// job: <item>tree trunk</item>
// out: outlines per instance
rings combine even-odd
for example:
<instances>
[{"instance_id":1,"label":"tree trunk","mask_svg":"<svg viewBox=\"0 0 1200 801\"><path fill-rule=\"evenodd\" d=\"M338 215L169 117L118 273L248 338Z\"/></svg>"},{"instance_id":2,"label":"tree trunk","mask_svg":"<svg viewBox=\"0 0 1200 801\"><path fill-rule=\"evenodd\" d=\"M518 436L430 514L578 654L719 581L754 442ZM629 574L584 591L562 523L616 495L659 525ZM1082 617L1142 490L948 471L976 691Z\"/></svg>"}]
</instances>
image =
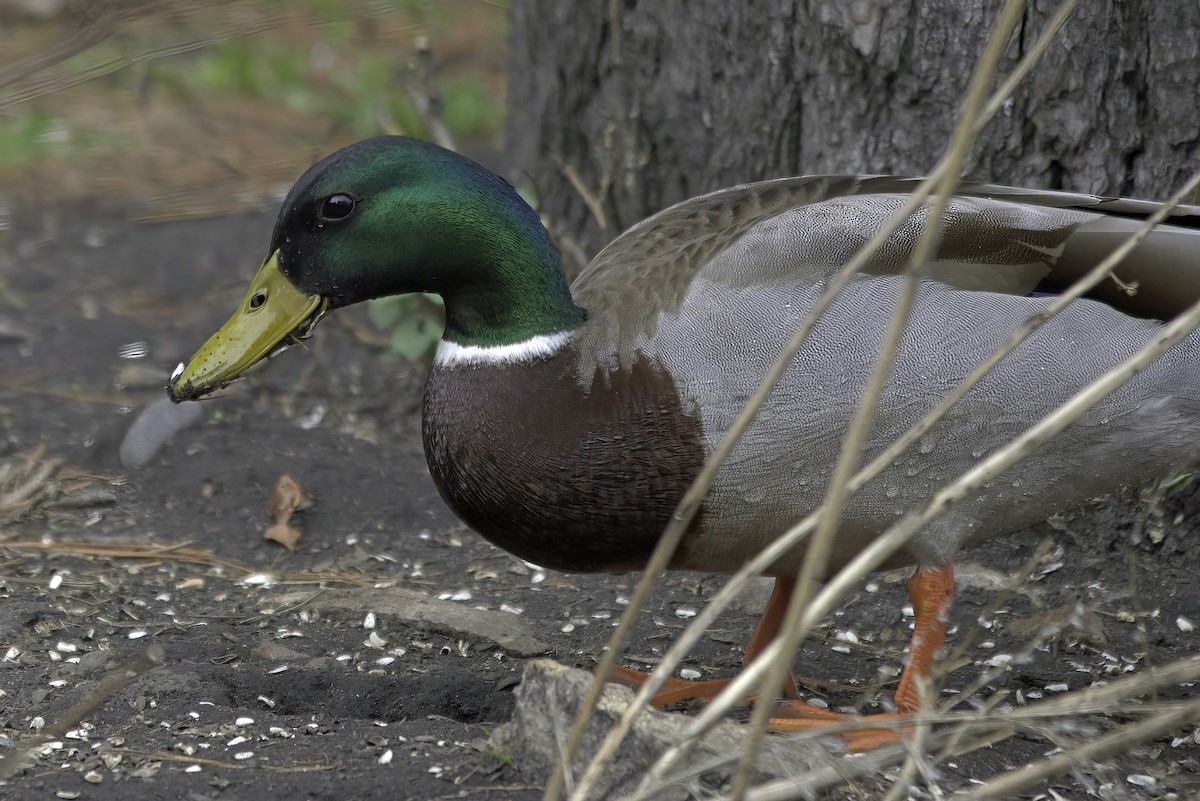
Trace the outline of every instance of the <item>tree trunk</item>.
<instances>
[{"instance_id":1,"label":"tree trunk","mask_svg":"<svg viewBox=\"0 0 1200 801\"><path fill-rule=\"evenodd\" d=\"M516 170L531 181L545 215L575 270L619 232L663 207L695 194L738 183L805 173L926 173L944 149L971 71L1002 4L1000 0L746 0L583 1L513 0L510 19L509 142ZM1197 167L1192 158L1200 136L1200 9L1194 0L1083 0L1045 57L980 137L964 171L967 178L1036 187L1156 197L1165 195ZM1032 2L1000 69L1006 74L1042 30L1058 3Z\"/></svg>"}]
</instances>

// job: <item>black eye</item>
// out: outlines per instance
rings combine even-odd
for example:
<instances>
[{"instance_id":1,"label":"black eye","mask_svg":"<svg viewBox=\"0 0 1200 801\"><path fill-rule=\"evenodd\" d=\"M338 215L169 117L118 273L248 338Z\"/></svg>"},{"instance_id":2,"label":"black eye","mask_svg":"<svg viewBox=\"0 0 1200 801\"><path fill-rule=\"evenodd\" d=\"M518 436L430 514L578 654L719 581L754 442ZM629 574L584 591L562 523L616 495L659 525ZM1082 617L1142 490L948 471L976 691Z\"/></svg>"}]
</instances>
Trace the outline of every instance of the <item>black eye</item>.
<instances>
[{"instance_id":1,"label":"black eye","mask_svg":"<svg viewBox=\"0 0 1200 801\"><path fill-rule=\"evenodd\" d=\"M330 196L323 201L320 212L322 218L329 221L341 220L349 216L354 210L356 203L354 198L346 194L339 193Z\"/></svg>"},{"instance_id":2,"label":"black eye","mask_svg":"<svg viewBox=\"0 0 1200 801\"><path fill-rule=\"evenodd\" d=\"M265 303L266 297L265 293L259 292L252 296L249 303L249 308L252 310L260 308Z\"/></svg>"}]
</instances>

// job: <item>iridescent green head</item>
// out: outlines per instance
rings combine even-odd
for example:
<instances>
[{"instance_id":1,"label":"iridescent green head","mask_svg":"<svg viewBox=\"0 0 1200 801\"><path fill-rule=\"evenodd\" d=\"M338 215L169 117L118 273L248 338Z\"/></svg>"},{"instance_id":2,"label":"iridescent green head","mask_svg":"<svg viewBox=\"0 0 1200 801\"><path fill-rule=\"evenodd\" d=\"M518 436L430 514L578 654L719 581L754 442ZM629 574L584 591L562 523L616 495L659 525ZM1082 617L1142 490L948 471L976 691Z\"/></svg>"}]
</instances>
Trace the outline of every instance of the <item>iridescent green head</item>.
<instances>
[{"instance_id":1,"label":"iridescent green head","mask_svg":"<svg viewBox=\"0 0 1200 801\"><path fill-rule=\"evenodd\" d=\"M585 314L573 304L557 253L536 214L504 180L469 159L424 141L389 135L365 140L332 154L309 169L288 193L275 228L267 257L233 317L172 378L167 390L175 401L197 398L238 378L248 367L309 335L314 325L330 310L373 298L411 292L432 292L444 297L447 321L445 339L464 345L501 345L570 329L582 322Z\"/></svg>"}]
</instances>

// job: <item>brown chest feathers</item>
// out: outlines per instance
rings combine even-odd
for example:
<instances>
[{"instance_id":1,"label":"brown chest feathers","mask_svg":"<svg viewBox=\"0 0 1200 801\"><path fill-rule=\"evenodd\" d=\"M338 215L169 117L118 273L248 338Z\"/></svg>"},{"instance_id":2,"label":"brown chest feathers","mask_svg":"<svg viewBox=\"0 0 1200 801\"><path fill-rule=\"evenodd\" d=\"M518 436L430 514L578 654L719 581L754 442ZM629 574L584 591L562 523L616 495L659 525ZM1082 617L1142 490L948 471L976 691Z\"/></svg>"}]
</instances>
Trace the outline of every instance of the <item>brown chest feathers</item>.
<instances>
[{"instance_id":1,"label":"brown chest feathers","mask_svg":"<svg viewBox=\"0 0 1200 801\"><path fill-rule=\"evenodd\" d=\"M424 450L433 479L446 502L471 527L501 548L538 565L566 571L619 571L642 567L676 506L705 459L700 420L684 413L671 375L641 356L632 368L597 375L587 390L576 379L577 355L568 347L553 356L520 364L435 368L426 385L423 416Z\"/></svg>"}]
</instances>

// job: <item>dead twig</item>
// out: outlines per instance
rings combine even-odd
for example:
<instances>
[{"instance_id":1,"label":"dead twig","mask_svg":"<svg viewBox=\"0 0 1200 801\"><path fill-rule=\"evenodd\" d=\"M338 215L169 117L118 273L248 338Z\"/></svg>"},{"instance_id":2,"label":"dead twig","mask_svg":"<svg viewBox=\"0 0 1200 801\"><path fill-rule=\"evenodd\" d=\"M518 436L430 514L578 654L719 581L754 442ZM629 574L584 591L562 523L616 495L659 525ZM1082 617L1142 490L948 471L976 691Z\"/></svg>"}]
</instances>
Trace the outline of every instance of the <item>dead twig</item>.
<instances>
[{"instance_id":1,"label":"dead twig","mask_svg":"<svg viewBox=\"0 0 1200 801\"><path fill-rule=\"evenodd\" d=\"M1186 724L1200 719L1200 699L1187 703L1172 705L1144 720L1123 726L1104 736L1073 749L992 779L976 790L956 796L965 799L999 799L1012 798L1038 783L1065 774L1072 766L1089 761L1099 761L1128 751L1135 746L1165 734Z\"/></svg>"},{"instance_id":2,"label":"dead twig","mask_svg":"<svg viewBox=\"0 0 1200 801\"><path fill-rule=\"evenodd\" d=\"M453 151L457 150L453 137L445 123L442 116L442 96L435 77L435 64L428 35L420 34L416 40L417 62L410 72L415 73L415 80L405 81L405 89L410 101L433 141L441 147Z\"/></svg>"},{"instance_id":3,"label":"dead twig","mask_svg":"<svg viewBox=\"0 0 1200 801\"><path fill-rule=\"evenodd\" d=\"M261 568L252 567L233 560L217 556L213 551L191 547L190 542L161 545L120 544L86 541L45 542L29 540L15 540L0 544L0 550L33 551L50 554L113 559L157 559L168 558L175 561L228 569L247 576L262 573ZM303 571L272 576L272 582L279 584L317 584L334 582L363 587L393 578L389 576L374 577L337 568L317 572Z\"/></svg>"},{"instance_id":4,"label":"dead twig","mask_svg":"<svg viewBox=\"0 0 1200 801\"><path fill-rule=\"evenodd\" d=\"M122 688L139 675L162 665L165 661L165 653L162 647L156 644L149 647L144 651L126 660L113 670L87 697L64 712L57 721L42 728L32 741L5 757L0 755L0 779L9 779L31 762L38 747L54 738L63 737L69 731L77 727L82 720L97 710Z\"/></svg>"},{"instance_id":5,"label":"dead twig","mask_svg":"<svg viewBox=\"0 0 1200 801\"><path fill-rule=\"evenodd\" d=\"M227 769L253 769L279 773L293 773L316 772L340 769L343 765L339 762L329 762L295 763L291 765L281 765L256 762L236 762L191 756L162 751L148 751L126 748L114 748L107 751L109 753L131 756L158 761L183 762Z\"/></svg>"},{"instance_id":6,"label":"dead twig","mask_svg":"<svg viewBox=\"0 0 1200 801\"><path fill-rule=\"evenodd\" d=\"M607 216L604 210L601 198L590 190L574 166L566 162L559 156L555 162L564 176L587 207L600 228L607 232L609 228Z\"/></svg>"}]
</instances>

